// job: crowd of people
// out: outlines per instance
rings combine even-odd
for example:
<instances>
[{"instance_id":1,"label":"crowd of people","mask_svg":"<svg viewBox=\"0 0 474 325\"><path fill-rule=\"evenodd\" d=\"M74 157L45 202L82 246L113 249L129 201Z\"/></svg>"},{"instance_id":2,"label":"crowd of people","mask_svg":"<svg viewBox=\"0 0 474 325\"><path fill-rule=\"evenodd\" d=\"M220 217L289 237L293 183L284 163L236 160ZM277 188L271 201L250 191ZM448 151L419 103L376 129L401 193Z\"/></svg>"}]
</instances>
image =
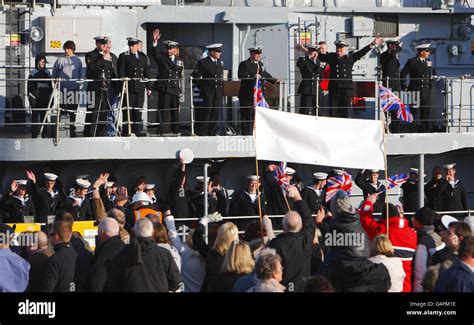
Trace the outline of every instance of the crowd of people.
<instances>
[{"instance_id":1,"label":"crowd of people","mask_svg":"<svg viewBox=\"0 0 474 325\"><path fill-rule=\"evenodd\" d=\"M77 178L74 192L67 196L58 176L50 172L44 173L41 182L31 170L26 172L27 180L15 180L4 194L1 201L0 250L0 291L82 292L113 291L152 292L398 292L465 292L474 290L474 238L472 234L474 220L462 211L468 209L462 183L455 176L455 164L448 164L433 170L433 180L426 184L426 205L420 208L411 205L413 192L403 190L402 205L385 204L385 186L380 183L378 170L360 171L354 181L362 189L364 198L359 205L354 206L348 192L336 189L329 201L325 195L330 190L327 180L345 174L342 170L315 173L311 184L305 186L295 170L287 166L285 173L288 185L282 190L275 173L276 165L268 164L262 176L248 175L246 187L229 198L228 190L221 185L221 175L215 174L208 180L198 176L199 185L193 190L187 189L185 160L181 158L172 168L170 186L161 198L155 192L155 185L140 177L130 192L108 173L101 174L92 184L88 179ZM73 232L73 223L93 219L98 225L95 251L79 232ZM41 231L20 233L13 241L15 227L28 220L44 224ZM192 229L185 237L178 235L180 224ZM223 220L223 216L256 216L250 219ZM208 212L204 207L206 182L208 186ZM416 183L415 172L412 168L410 179ZM404 214L412 206L414 214ZM20 241L30 235L35 240ZM195 222L181 219L195 217ZM283 219L268 216L284 215Z\"/></svg>"}]
</instances>

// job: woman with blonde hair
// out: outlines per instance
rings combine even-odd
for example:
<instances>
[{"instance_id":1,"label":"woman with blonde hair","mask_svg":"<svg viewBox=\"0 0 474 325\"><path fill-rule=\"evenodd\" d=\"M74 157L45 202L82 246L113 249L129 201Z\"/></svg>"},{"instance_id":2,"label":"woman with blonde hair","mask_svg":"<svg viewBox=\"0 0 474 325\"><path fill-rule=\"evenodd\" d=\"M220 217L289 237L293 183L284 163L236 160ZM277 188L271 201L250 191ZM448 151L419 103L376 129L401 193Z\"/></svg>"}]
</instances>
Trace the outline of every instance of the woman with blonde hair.
<instances>
[{"instance_id":1,"label":"woman with blonde hair","mask_svg":"<svg viewBox=\"0 0 474 325\"><path fill-rule=\"evenodd\" d=\"M369 260L377 264L383 264L387 269L389 273L391 282L391 286L388 292L401 292L403 288L403 284L405 276L402 261L398 258L393 256L394 252L394 248L389 238L385 235L379 235L372 240L370 252L371 256Z\"/></svg>"},{"instance_id":2,"label":"woman with blonde hair","mask_svg":"<svg viewBox=\"0 0 474 325\"><path fill-rule=\"evenodd\" d=\"M205 230L208 223L217 222L222 221L222 215L216 212L216 213L201 218L194 231L192 240L193 240L194 247L206 260L206 274L201 288L201 292L207 292L211 281L214 276L220 273L227 251L232 242L238 239L238 228L231 222L227 222L221 225L212 248L205 242Z\"/></svg>"},{"instance_id":3,"label":"woman with blonde hair","mask_svg":"<svg viewBox=\"0 0 474 325\"><path fill-rule=\"evenodd\" d=\"M238 279L252 272L255 265L248 243L236 240L232 242L227 250L220 272L211 278L209 285L209 292L231 292L234 285Z\"/></svg>"}]
</instances>

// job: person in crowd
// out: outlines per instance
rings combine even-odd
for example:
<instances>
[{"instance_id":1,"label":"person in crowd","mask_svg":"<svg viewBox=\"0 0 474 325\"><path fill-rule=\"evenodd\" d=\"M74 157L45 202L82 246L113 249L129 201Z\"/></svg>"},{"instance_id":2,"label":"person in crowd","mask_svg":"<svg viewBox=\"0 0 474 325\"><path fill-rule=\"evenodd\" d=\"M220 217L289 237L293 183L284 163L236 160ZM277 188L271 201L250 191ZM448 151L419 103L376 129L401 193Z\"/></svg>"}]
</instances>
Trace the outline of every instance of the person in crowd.
<instances>
[{"instance_id":1,"label":"person in crowd","mask_svg":"<svg viewBox=\"0 0 474 325\"><path fill-rule=\"evenodd\" d=\"M151 214L156 216L158 221L162 223L162 212L154 210L149 197L145 192L137 192L133 195L131 209L131 213L127 217L127 222L126 229L132 229L135 223L142 218L146 217L146 216Z\"/></svg>"},{"instance_id":2,"label":"person in crowd","mask_svg":"<svg viewBox=\"0 0 474 325\"><path fill-rule=\"evenodd\" d=\"M237 280L253 271L255 264L248 243L242 241L235 240L230 245L226 253L220 272L212 278L209 284L209 292L231 292Z\"/></svg>"},{"instance_id":3,"label":"person in crowd","mask_svg":"<svg viewBox=\"0 0 474 325\"><path fill-rule=\"evenodd\" d=\"M49 242L48 237L43 231L37 231L32 233L35 236L36 240L33 245L27 247L28 252L28 256L27 260L30 264L29 281L27 291L30 292L39 292L42 279L46 276L45 272L46 268L45 267L49 257L53 254L52 253L49 248Z\"/></svg>"},{"instance_id":4,"label":"person in crowd","mask_svg":"<svg viewBox=\"0 0 474 325\"><path fill-rule=\"evenodd\" d=\"M390 275L391 286L388 292L401 292L403 289L405 274L402 262L400 258L394 257L394 248L390 240L387 236L383 235L379 235L373 239L371 243L371 250L370 254L371 256L369 260L377 264L381 263L386 267Z\"/></svg>"},{"instance_id":5,"label":"person in crowd","mask_svg":"<svg viewBox=\"0 0 474 325\"><path fill-rule=\"evenodd\" d=\"M308 280L305 286L305 292L316 293L328 293L335 292L335 289L331 283L327 278L322 275L315 275L308 279Z\"/></svg>"},{"instance_id":6,"label":"person in crowd","mask_svg":"<svg viewBox=\"0 0 474 325\"><path fill-rule=\"evenodd\" d=\"M420 208L422 209L417 210L413 219L413 226L417 233L418 241L414 259L413 272L413 292L422 292L423 290L422 284L427 268L433 264L432 259L435 252L442 250L445 246L440 237L434 230L434 226L435 214L433 210L427 207Z\"/></svg>"},{"instance_id":7,"label":"person in crowd","mask_svg":"<svg viewBox=\"0 0 474 325\"><path fill-rule=\"evenodd\" d=\"M276 170L279 166L271 164L266 167L263 178L265 191L268 204L267 214L274 215L281 215L293 210L293 201L285 198L286 194L282 189L275 175ZM296 170L287 166L284 172L286 175L286 182L290 185Z\"/></svg>"},{"instance_id":8,"label":"person in crowd","mask_svg":"<svg viewBox=\"0 0 474 325\"><path fill-rule=\"evenodd\" d=\"M167 228L163 224L156 222L154 224L154 238L158 246L163 248L169 251L173 258L179 271L181 272L181 257L178 250L175 246L172 245L171 241L168 236L168 232Z\"/></svg>"},{"instance_id":9,"label":"person in crowd","mask_svg":"<svg viewBox=\"0 0 474 325\"><path fill-rule=\"evenodd\" d=\"M467 236L461 242L459 248L459 261L456 261L452 267L441 275L436 283L435 292L474 292L474 236Z\"/></svg>"},{"instance_id":10,"label":"person in crowd","mask_svg":"<svg viewBox=\"0 0 474 325\"><path fill-rule=\"evenodd\" d=\"M357 175L355 181L356 184L363 192L364 201L369 194L384 193L386 188L379 180L379 170L375 169L371 169L366 172L366 170L361 170ZM374 204L374 212L381 212L385 204L385 195L383 194L377 196L377 200Z\"/></svg>"},{"instance_id":11,"label":"person in crowd","mask_svg":"<svg viewBox=\"0 0 474 325\"><path fill-rule=\"evenodd\" d=\"M425 197L426 195L425 205L436 211L442 211L441 196L442 190L447 180L443 176L443 172L442 168L437 166L433 168L432 173L432 178L430 182L426 183L424 188L425 190Z\"/></svg>"},{"instance_id":12,"label":"person in crowd","mask_svg":"<svg viewBox=\"0 0 474 325\"><path fill-rule=\"evenodd\" d=\"M116 220L108 217L105 217L100 221L98 229L98 244L96 247L93 259L92 258L91 272L89 280L89 291L96 292L109 291L107 281L109 269L111 262L125 247L125 245L119 236L120 230L120 226Z\"/></svg>"},{"instance_id":13,"label":"person in crowd","mask_svg":"<svg viewBox=\"0 0 474 325\"><path fill-rule=\"evenodd\" d=\"M125 213L121 210L117 208L113 208L107 213L107 217L114 219L118 222L119 226L119 236L122 241L126 244L130 244L130 235L126 229L125 228L126 220Z\"/></svg>"},{"instance_id":14,"label":"person in crowd","mask_svg":"<svg viewBox=\"0 0 474 325\"><path fill-rule=\"evenodd\" d=\"M417 244L417 235L413 228L410 227L408 221L399 210L397 207L389 203L388 212L388 238L394 246L394 256L402 259L405 276L403 287L403 292L412 292L412 266ZM369 240L373 240L376 236L387 233L387 212L386 208L382 209L382 219L376 221L373 217L373 205L376 200L376 194L370 194L362 204L359 210L361 224L368 235Z\"/></svg>"},{"instance_id":15,"label":"person in crowd","mask_svg":"<svg viewBox=\"0 0 474 325\"><path fill-rule=\"evenodd\" d=\"M285 292L285 287L280 283L283 279L283 271L282 260L279 255L273 254L265 254L258 257L255 267L257 281L256 285L249 289L248 292Z\"/></svg>"},{"instance_id":16,"label":"person in crowd","mask_svg":"<svg viewBox=\"0 0 474 325\"><path fill-rule=\"evenodd\" d=\"M245 229L242 239L248 243L252 253L254 257L258 256L262 250L266 248L271 241L275 238L275 234L273 228L272 223L270 219L267 215L264 215L261 220L262 221L258 220L250 222Z\"/></svg>"},{"instance_id":17,"label":"person in crowd","mask_svg":"<svg viewBox=\"0 0 474 325\"><path fill-rule=\"evenodd\" d=\"M10 186L10 190L5 192L5 193L2 197L2 201L1 205L3 209L4 214L4 218L3 222L12 223L21 223L25 222L24 216L35 216L36 212L35 207L33 201L30 197L27 192L27 180L13 180Z\"/></svg>"},{"instance_id":18,"label":"person in crowd","mask_svg":"<svg viewBox=\"0 0 474 325\"><path fill-rule=\"evenodd\" d=\"M291 211L286 214L282 222L283 228L283 232L270 242L269 247L275 249L277 254L281 257L283 268L283 279L282 284L286 287L288 291L303 291L304 286L303 281L304 277L310 276L311 261L311 257L316 226L321 223L325 215L324 209L320 209L315 220L312 216L310 211L305 201L303 201L298 190L295 186L289 186L288 191L288 198L294 202L295 211Z\"/></svg>"},{"instance_id":19,"label":"person in crowd","mask_svg":"<svg viewBox=\"0 0 474 325\"><path fill-rule=\"evenodd\" d=\"M74 194L66 197L60 204L59 210L64 210L72 214L75 221L93 220L94 216L90 199L86 196L91 185L89 181L84 179L78 178L75 182L74 190Z\"/></svg>"},{"instance_id":20,"label":"person in crowd","mask_svg":"<svg viewBox=\"0 0 474 325\"><path fill-rule=\"evenodd\" d=\"M11 244L14 234L13 228L5 224L1 223L0 224L0 292L24 292L28 286L29 278L30 264L24 259L10 250Z\"/></svg>"},{"instance_id":21,"label":"person in crowd","mask_svg":"<svg viewBox=\"0 0 474 325\"><path fill-rule=\"evenodd\" d=\"M178 290L181 281L179 271L174 260L169 251L157 245L153 239L154 231L153 223L148 218L142 218L136 222L133 229L135 236L131 241L131 244L126 246L112 261L110 269L111 270L109 280L111 291L128 292L174 292Z\"/></svg>"},{"instance_id":22,"label":"person in crowd","mask_svg":"<svg viewBox=\"0 0 474 325\"><path fill-rule=\"evenodd\" d=\"M468 236L472 236L472 232L468 224L451 220L451 222L445 220L445 225L447 222L447 228L441 232L441 239L446 245L444 248L434 253L433 256L432 263L435 264L442 263L446 261L454 261L458 259L458 255L459 245L462 240ZM443 215L442 220L450 219ZM456 220L455 218L452 219Z\"/></svg>"}]
</instances>

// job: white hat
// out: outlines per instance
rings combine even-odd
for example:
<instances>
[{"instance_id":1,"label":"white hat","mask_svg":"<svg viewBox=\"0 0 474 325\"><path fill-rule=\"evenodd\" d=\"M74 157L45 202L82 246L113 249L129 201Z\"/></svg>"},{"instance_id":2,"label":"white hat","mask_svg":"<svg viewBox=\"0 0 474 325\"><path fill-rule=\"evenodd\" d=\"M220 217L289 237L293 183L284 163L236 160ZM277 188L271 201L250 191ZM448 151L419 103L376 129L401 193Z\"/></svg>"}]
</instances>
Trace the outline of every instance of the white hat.
<instances>
[{"instance_id":1,"label":"white hat","mask_svg":"<svg viewBox=\"0 0 474 325\"><path fill-rule=\"evenodd\" d=\"M16 183L20 186L26 186L28 181L26 180L16 180Z\"/></svg>"},{"instance_id":2,"label":"white hat","mask_svg":"<svg viewBox=\"0 0 474 325\"><path fill-rule=\"evenodd\" d=\"M56 181L58 177L58 175L51 173L45 173L43 174L45 179L48 180L52 181Z\"/></svg>"},{"instance_id":3,"label":"white hat","mask_svg":"<svg viewBox=\"0 0 474 325\"><path fill-rule=\"evenodd\" d=\"M293 169L289 167L288 168L287 166L285 171L287 175L293 175L296 171Z\"/></svg>"},{"instance_id":4,"label":"white hat","mask_svg":"<svg viewBox=\"0 0 474 325\"><path fill-rule=\"evenodd\" d=\"M247 49L251 52L262 52L263 48L263 46L253 46L255 47L250 47Z\"/></svg>"},{"instance_id":5,"label":"white hat","mask_svg":"<svg viewBox=\"0 0 474 325\"><path fill-rule=\"evenodd\" d=\"M213 43L215 44L210 44L206 46L206 49L211 50L212 50L216 49L221 50L221 49L223 45L222 43Z\"/></svg>"},{"instance_id":6,"label":"white hat","mask_svg":"<svg viewBox=\"0 0 474 325\"><path fill-rule=\"evenodd\" d=\"M248 181L258 181L260 178L260 176L254 175L248 175L247 178Z\"/></svg>"},{"instance_id":7,"label":"white hat","mask_svg":"<svg viewBox=\"0 0 474 325\"><path fill-rule=\"evenodd\" d=\"M340 176L344 174L344 171L343 170L335 169L334 168L333 173Z\"/></svg>"},{"instance_id":8,"label":"white hat","mask_svg":"<svg viewBox=\"0 0 474 325\"><path fill-rule=\"evenodd\" d=\"M175 41L169 40L165 40L167 41L163 41L163 44L168 48L173 48L178 47L179 43Z\"/></svg>"},{"instance_id":9,"label":"white hat","mask_svg":"<svg viewBox=\"0 0 474 325\"><path fill-rule=\"evenodd\" d=\"M410 168L410 173L418 174L419 172L420 171L416 168Z\"/></svg>"},{"instance_id":10,"label":"white hat","mask_svg":"<svg viewBox=\"0 0 474 325\"><path fill-rule=\"evenodd\" d=\"M146 184L145 189L146 190L151 190L155 189L155 184Z\"/></svg>"},{"instance_id":11,"label":"white hat","mask_svg":"<svg viewBox=\"0 0 474 325\"><path fill-rule=\"evenodd\" d=\"M132 45L140 43L141 41L140 39L132 37L127 37L126 39L127 41L129 46Z\"/></svg>"},{"instance_id":12,"label":"white hat","mask_svg":"<svg viewBox=\"0 0 474 325\"><path fill-rule=\"evenodd\" d=\"M192 162L194 158L194 154L192 150L188 148L183 148L185 149L180 150L179 155L182 159L183 158L185 164L188 164Z\"/></svg>"},{"instance_id":13,"label":"white hat","mask_svg":"<svg viewBox=\"0 0 474 325\"><path fill-rule=\"evenodd\" d=\"M146 193L142 192L137 192L133 195L132 202L133 203L135 203L141 201L150 203L151 201L149 197Z\"/></svg>"},{"instance_id":14,"label":"white hat","mask_svg":"<svg viewBox=\"0 0 474 325\"><path fill-rule=\"evenodd\" d=\"M88 181L83 179L78 178L80 179L76 179L76 185L80 187L81 188L88 189L91 185L92 184Z\"/></svg>"},{"instance_id":15,"label":"white hat","mask_svg":"<svg viewBox=\"0 0 474 325\"><path fill-rule=\"evenodd\" d=\"M443 225L446 229L448 229L450 224L454 222L459 222L459 220L449 215L444 215L441 217L441 221Z\"/></svg>"},{"instance_id":16,"label":"white hat","mask_svg":"<svg viewBox=\"0 0 474 325\"><path fill-rule=\"evenodd\" d=\"M204 176L197 176L196 179L198 182L203 183L204 183ZM207 177L207 181L209 181L210 177Z\"/></svg>"},{"instance_id":17,"label":"white hat","mask_svg":"<svg viewBox=\"0 0 474 325\"><path fill-rule=\"evenodd\" d=\"M473 231L474 233L474 216L469 216L464 219L464 222L470 226L472 232Z\"/></svg>"},{"instance_id":18,"label":"white hat","mask_svg":"<svg viewBox=\"0 0 474 325\"><path fill-rule=\"evenodd\" d=\"M317 173L313 173L313 178L316 180L323 180L327 179L328 174L323 172L315 172Z\"/></svg>"},{"instance_id":19,"label":"white hat","mask_svg":"<svg viewBox=\"0 0 474 325\"><path fill-rule=\"evenodd\" d=\"M334 44L337 45L335 46L339 48L340 47L349 47L349 43L347 41L341 40L337 40L339 41L335 41Z\"/></svg>"},{"instance_id":20,"label":"white hat","mask_svg":"<svg viewBox=\"0 0 474 325\"><path fill-rule=\"evenodd\" d=\"M109 188L113 186L114 184L114 182L106 182L105 184L105 188Z\"/></svg>"},{"instance_id":21,"label":"white hat","mask_svg":"<svg viewBox=\"0 0 474 325\"><path fill-rule=\"evenodd\" d=\"M425 44L421 44L415 47L416 50L430 49L431 45L430 43L423 43Z\"/></svg>"},{"instance_id":22,"label":"white hat","mask_svg":"<svg viewBox=\"0 0 474 325\"><path fill-rule=\"evenodd\" d=\"M451 164L447 164L443 165L443 167L446 171L447 170L455 168L456 164L457 163L449 163Z\"/></svg>"},{"instance_id":23,"label":"white hat","mask_svg":"<svg viewBox=\"0 0 474 325\"><path fill-rule=\"evenodd\" d=\"M369 172L372 173L379 173L379 170L377 169L369 169Z\"/></svg>"}]
</instances>

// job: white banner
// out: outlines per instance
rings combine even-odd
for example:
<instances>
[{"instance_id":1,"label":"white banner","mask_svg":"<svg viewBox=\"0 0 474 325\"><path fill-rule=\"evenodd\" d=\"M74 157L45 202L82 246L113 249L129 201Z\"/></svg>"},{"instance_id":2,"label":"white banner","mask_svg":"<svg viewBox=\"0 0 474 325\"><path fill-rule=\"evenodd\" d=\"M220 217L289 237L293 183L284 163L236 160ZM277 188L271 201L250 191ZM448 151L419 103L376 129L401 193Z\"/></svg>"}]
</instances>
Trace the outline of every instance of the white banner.
<instances>
[{"instance_id":1,"label":"white banner","mask_svg":"<svg viewBox=\"0 0 474 325\"><path fill-rule=\"evenodd\" d=\"M362 169L377 169L384 170L384 159L383 136L381 122L367 120L319 117L283 112L265 108L256 108L256 127L255 136L256 156L258 160L282 161L307 164Z\"/></svg>"}]
</instances>

